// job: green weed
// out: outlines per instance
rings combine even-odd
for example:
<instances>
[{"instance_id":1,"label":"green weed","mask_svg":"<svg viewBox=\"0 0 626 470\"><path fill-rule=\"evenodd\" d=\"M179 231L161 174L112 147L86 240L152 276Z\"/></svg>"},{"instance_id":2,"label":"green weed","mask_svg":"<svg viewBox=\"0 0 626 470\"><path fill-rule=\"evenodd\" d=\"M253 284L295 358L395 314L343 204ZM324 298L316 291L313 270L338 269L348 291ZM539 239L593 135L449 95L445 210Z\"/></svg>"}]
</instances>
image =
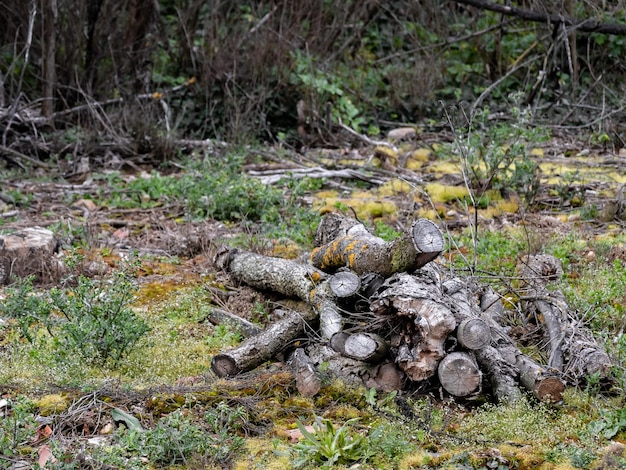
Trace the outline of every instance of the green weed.
<instances>
[{"instance_id":1,"label":"green weed","mask_svg":"<svg viewBox=\"0 0 626 470\"><path fill-rule=\"evenodd\" d=\"M352 430L351 426L357 419L348 420L338 428L329 420L316 416L313 425L314 432L308 431L302 422L297 421L298 428L303 435L303 439L292 447L290 451L293 458L292 462L296 469L308 465L314 465L320 468L331 468L335 465L352 463L361 460L366 460L370 455L367 441L364 436Z\"/></svg>"}]
</instances>

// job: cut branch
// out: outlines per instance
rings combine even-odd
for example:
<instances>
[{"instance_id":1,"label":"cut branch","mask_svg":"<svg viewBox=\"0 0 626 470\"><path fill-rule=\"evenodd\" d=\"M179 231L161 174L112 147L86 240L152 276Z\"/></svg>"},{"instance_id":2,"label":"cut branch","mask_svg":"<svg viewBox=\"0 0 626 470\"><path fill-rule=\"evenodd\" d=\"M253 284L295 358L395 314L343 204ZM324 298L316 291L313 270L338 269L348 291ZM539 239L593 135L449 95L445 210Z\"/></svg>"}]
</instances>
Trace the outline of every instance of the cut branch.
<instances>
[{"instance_id":1,"label":"cut branch","mask_svg":"<svg viewBox=\"0 0 626 470\"><path fill-rule=\"evenodd\" d=\"M211 362L211 368L219 377L232 376L251 370L273 357L280 352L294 339L304 335L306 323L316 320L317 315L312 311L296 312L292 311L280 320L274 323L257 335L247 339L234 349L215 355Z\"/></svg>"},{"instance_id":2,"label":"cut branch","mask_svg":"<svg viewBox=\"0 0 626 470\"><path fill-rule=\"evenodd\" d=\"M316 235L317 240L332 240L314 249L310 255L311 264L323 271L330 272L346 267L358 274L375 273L386 277L398 272L412 271L425 265L436 258L444 248L444 240L441 232L434 223L426 219L419 219L413 223L410 232L391 242L386 242L380 238L373 235L360 223L353 224L345 227L341 226L333 229L333 233L329 235ZM321 224L318 230L324 230L327 224Z\"/></svg>"}]
</instances>

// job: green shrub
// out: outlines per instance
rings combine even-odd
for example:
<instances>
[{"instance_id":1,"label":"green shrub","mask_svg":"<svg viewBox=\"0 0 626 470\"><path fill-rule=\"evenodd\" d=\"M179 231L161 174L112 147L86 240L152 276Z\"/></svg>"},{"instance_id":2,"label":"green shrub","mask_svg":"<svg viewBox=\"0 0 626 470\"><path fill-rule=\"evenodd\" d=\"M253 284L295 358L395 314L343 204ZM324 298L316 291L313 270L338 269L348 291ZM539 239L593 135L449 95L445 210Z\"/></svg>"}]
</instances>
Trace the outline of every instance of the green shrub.
<instances>
[{"instance_id":1,"label":"green shrub","mask_svg":"<svg viewBox=\"0 0 626 470\"><path fill-rule=\"evenodd\" d=\"M33 286L33 278L19 279L7 292L7 298L0 306L0 313L16 320L25 338L32 343L36 342L39 330L44 327L53 338L56 352L61 360L76 354L93 363L102 365L109 361L114 365L129 352L135 344L149 329L148 325L134 313L131 307L136 289L131 266L117 271L111 276L101 279L91 279L81 275L76 277L72 276L65 280L66 287L54 288L47 292L36 293Z\"/></svg>"}]
</instances>

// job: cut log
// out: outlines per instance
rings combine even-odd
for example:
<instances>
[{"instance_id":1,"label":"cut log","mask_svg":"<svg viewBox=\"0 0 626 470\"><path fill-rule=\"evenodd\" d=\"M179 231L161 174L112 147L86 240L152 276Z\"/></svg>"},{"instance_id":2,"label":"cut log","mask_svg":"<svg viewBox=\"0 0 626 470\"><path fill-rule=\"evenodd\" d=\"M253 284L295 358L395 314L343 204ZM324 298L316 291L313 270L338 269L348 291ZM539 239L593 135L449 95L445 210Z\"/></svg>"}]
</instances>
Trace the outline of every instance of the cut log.
<instances>
[{"instance_id":1,"label":"cut log","mask_svg":"<svg viewBox=\"0 0 626 470\"><path fill-rule=\"evenodd\" d=\"M318 370L323 365L324 370L328 373L343 380L346 384L354 386L363 386L367 388L374 388L378 390L387 391L399 390L403 389L404 375L393 363L372 364L346 357L338 353L328 346L317 343L309 346L307 350L308 355Z\"/></svg>"},{"instance_id":2,"label":"cut log","mask_svg":"<svg viewBox=\"0 0 626 470\"><path fill-rule=\"evenodd\" d=\"M471 350L476 350L481 349L489 345L491 341L491 331L486 322L479 318L467 318L460 322L457 328L456 337L462 347Z\"/></svg>"},{"instance_id":3,"label":"cut log","mask_svg":"<svg viewBox=\"0 0 626 470\"><path fill-rule=\"evenodd\" d=\"M227 257L224 257L223 268L230 272L240 281L252 287L262 290L277 292L289 297L296 297L309 302L309 295L319 281L326 277L326 275L308 264L301 263L297 261L265 256L235 249L229 252Z\"/></svg>"},{"instance_id":4,"label":"cut log","mask_svg":"<svg viewBox=\"0 0 626 470\"><path fill-rule=\"evenodd\" d=\"M500 402L506 402L513 403L518 401L522 398L522 394L518 385L519 371L516 366L505 360L497 349L491 346L488 346L482 349L474 351L478 364L485 373L490 384L494 397Z\"/></svg>"},{"instance_id":5,"label":"cut log","mask_svg":"<svg viewBox=\"0 0 626 470\"><path fill-rule=\"evenodd\" d=\"M369 233L363 225L359 223L353 225L345 224L350 228L332 231L338 237L319 235L315 238L322 240L333 240L321 246L316 247L310 254L310 260L312 265L326 272L334 272L342 268L346 267L359 275L367 273L375 273L387 277L394 273L414 270L423 266L437 257L444 248L444 240L441 232L434 223L426 219L419 219L413 223L410 232L391 242L387 242ZM320 224L322 230L327 224Z\"/></svg>"},{"instance_id":6,"label":"cut log","mask_svg":"<svg viewBox=\"0 0 626 470\"><path fill-rule=\"evenodd\" d=\"M0 284L9 282L13 276L18 277L25 277L34 275L40 278L47 276L54 278L64 269L61 264L54 256L57 244L53 232L38 226L21 230L8 235L0 235Z\"/></svg>"},{"instance_id":7,"label":"cut log","mask_svg":"<svg viewBox=\"0 0 626 470\"><path fill-rule=\"evenodd\" d=\"M402 321L399 331L391 340L391 350L400 369L405 372L410 379L416 381L426 380L436 373L439 361L445 356L444 345L447 337L456 327L455 318L435 282L428 272L419 271L412 275L400 273L388 278L384 285L385 289L372 298L370 309L377 315L393 315Z\"/></svg>"},{"instance_id":8,"label":"cut log","mask_svg":"<svg viewBox=\"0 0 626 470\"><path fill-rule=\"evenodd\" d=\"M372 333L362 333L348 334L340 331L331 338L331 347L338 352L347 357L358 360L370 363L379 363L387 356L389 348L387 342L379 335Z\"/></svg>"},{"instance_id":9,"label":"cut log","mask_svg":"<svg viewBox=\"0 0 626 470\"><path fill-rule=\"evenodd\" d=\"M333 275L329 280L329 287L334 296L338 298L349 298L357 294L361 286L361 280L356 274L346 271L342 272L339 272Z\"/></svg>"},{"instance_id":10,"label":"cut log","mask_svg":"<svg viewBox=\"0 0 626 470\"><path fill-rule=\"evenodd\" d=\"M466 397L473 394L479 393L481 388L482 375L474 358L470 354L462 352L453 352L444 357L439 364L438 369L438 377L441 384L446 391L452 395L459 397Z\"/></svg>"},{"instance_id":11,"label":"cut log","mask_svg":"<svg viewBox=\"0 0 626 470\"><path fill-rule=\"evenodd\" d=\"M306 397L313 397L318 393L321 387L321 381L312 361L305 352L303 348L298 348L292 353L288 363L293 367L296 380L296 386L300 394Z\"/></svg>"},{"instance_id":12,"label":"cut log","mask_svg":"<svg viewBox=\"0 0 626 470\"><path fill-rule=\"evenodd\" d=\"M541 366L527 356L520 352L517 347L512 344L499 347L498 350L508 362L515 364L519 372L519 378L520 382L526 389L531 391L538 400L551 403L557 403L562 401L565 388L565 384L559 377L555 375L555 371Z\"/></svg>"},{"instance_id":13,"label":"cut log","mask_svg":"<svg viewBox=\"0 0 626 470\"><path fill-rule=\"evenodd\" d=\"M260 333L243 341L240 345L228 351L215 355L211 362L211 368L219 377L232 376L251 370L273 357L287 347L291 341L303 335L307 322L311 322L317 319L317 314L312 311L308 312L290 312L280 320L274 323Z\"/></svg>"},{"instance_id":14,"label":"cut log","mask_svg":"<svg viewBox=\"0 0 626 470\"><path fill-rule=\"evenodd\" d=\"M520 392L515 390L518 382L541 400L551 402L560 402L564 389L564 384L555 370L541 366L520 351L501 325L485 312L480 317L490 328L493 348L489 347L475 350L476 357L480 366L487 374L495 394L499 400L508 401L514 401L520 398ZM476 296L472 293L480 291L473 281L467 280L465 288L460 288L451 296L456 303L455 315L462 320L469 318L474 318L480 314L480 310ZM489 310L499 315L500 310L497 304L500 299L492 299L492 302L485 302Z\"/></svg>"}]
</instances>

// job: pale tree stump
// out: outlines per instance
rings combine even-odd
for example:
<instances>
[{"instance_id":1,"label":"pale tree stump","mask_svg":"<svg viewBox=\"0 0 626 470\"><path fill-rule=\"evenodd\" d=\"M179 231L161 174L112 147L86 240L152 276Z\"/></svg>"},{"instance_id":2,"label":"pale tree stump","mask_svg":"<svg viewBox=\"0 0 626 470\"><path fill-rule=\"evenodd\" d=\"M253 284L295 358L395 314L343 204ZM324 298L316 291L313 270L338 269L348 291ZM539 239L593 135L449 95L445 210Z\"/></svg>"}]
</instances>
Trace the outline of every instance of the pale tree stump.
<instances>
[{"instance_id":1,"label":"pale tree stump","mask_svg":"<svg viewBox=\"0 0 626 470\"><path fill-rule=\"evenodd\" d=\"M46 277L55 278L62 270L62 263L53 256L58 245L52 231L39 227L31 227L6 235L0 236L0 284L10 282L12 277L26 277L32 275L42 278Z\"/></svg>"}]
</instances>

